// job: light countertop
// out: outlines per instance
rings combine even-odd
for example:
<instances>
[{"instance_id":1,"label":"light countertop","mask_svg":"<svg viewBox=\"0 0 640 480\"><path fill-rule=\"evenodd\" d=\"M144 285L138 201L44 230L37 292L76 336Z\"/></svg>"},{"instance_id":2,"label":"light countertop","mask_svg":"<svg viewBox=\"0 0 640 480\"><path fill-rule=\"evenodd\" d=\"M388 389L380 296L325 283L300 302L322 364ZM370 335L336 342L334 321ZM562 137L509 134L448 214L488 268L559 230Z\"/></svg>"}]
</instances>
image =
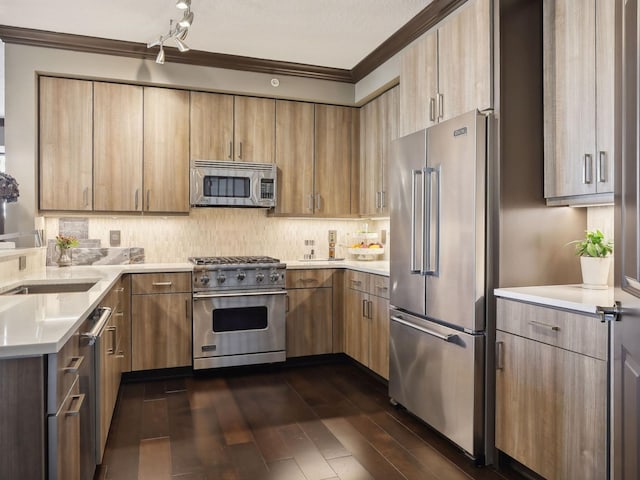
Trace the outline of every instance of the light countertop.
<instances>
[{"instance_id":1,"label":"light countertop","mask_svg":"<svg viewBox=\"0 0 640 480\"><path fill-rule=\"evenodd\" d=\"M386 276L389 276L390 265L390 261L378 261L334 260L288 260L283 262L287 264L287 269L314 269L337 268L342 268Z\"/></svg>"},{"instance_id":2,"label":"light countertop","mask_svg":"<svg viewBox=\"0 0 640 480\"><path fill-rule=\"evenodd\" d=\"M97 282L92 288L86 292L0 296L0 358L37 355L55 353L62 347L75 331L99 304L122 273L145 273L191 271L193 266L188 263L168 263L166 264L137 264L108 266L50 267L40 273L31 275L22 279L0 285L0 291L6 291L24 283L43 283L53 281L61 283Z\"/></svg>"},{"instance_id":3,"label":"light countertop","mask_svg":"<svg viewBox=\"0 0 640 480\"><path fill-rule=\"evenodd\" d=\"M585 289L579 284L575 285L561 285L500 288L494 290L495 296L553 307L571 310L584 313L595 314L598 306L612 306L614 303L614 289L611 287L605 290L595 290Z\"/></svg>"},{"instance_id":4,"label":"light countertop","mask_svg":"<svg viewBox=\"0 0 640 480\"><path fill-rule=\"evenodd\" d=\"M15 281L0 284L0 292L4 292L24 283L44 283L53 281L60 283L97 282L90 290L83 292L52 294L40 294L0 296L0 358L6 358L50 354L59 351L66 342L87 317L99 306L101 301L122 273L191 272L194 265L186 263L157 263L99 266L48 267L43 271ZM284 261L289 269L346 268L381 275L389 275L389 262L377 261L362 262L354 261Z\"/></svg>"}]
</instances>

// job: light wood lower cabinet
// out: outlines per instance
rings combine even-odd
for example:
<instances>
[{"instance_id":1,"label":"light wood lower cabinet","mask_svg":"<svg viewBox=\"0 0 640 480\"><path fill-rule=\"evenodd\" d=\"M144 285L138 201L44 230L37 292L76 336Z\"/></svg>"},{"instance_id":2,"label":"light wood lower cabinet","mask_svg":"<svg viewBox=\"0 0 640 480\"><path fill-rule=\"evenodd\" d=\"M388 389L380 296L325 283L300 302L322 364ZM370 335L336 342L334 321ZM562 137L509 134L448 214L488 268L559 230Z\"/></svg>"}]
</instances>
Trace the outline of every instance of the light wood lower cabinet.
<instances>
[{"instance_id":1,"label":"light wood lower cabinet","mask_svg":"<svg viewBox=\"0 0 640 480\"><path fill-rule=\"evenodd\" d=\"M287 271L287 278L286 349L288 358L294 357L332 353L333 349L333 303L332 270L293 270Z\"/></svg>"},{"instance_id":2,"label":"light wood lower cabinet","mask_svg":"<svg viewBox=\"0 0 640 480\"><path fill-rule=\"evenodd\" d=\"M607 325L601 323L597 317L561 311L498 298L496 378L496 447L527 467L548 479L602 479L606 478ZM583 331L589 332L583 342L577 343L573 341Z\"/></svg>"},{"instance_id":3,"label":"light wood lower cabinet","mask_svg":"<svg viewBox=\"0 0 640 480\"><path fill-rule=\"evenodd\" d=\"M345 353L383 377L388 379L389 371L389 302L388 298L389 286L387 277L348 270L345 275L346 279L344 305L344 349Z\"/></svg>"},{"instance_id":4,"label":"light wood lower cabinet","mask_svg":"<svg viewBox=\"0 0 640 480\"><path fill-rule=\"evenodd\" d=\"M77 378L64 401L59 412L54 416L49 417L49 444L55 444L56 448L50 452L54 455L50 460L49 464L56 472L49 471L49 477L61 480L80 480L80 444L81 440L80 427L80 417L79 408L84 399L79 393L79 378Z\"/></svg>"},{"instance_id":5,"label":"light wood lower cabinet","mask_svg":"<svg viewBox=\"0 0 640 480\"><path fill-rule=\"evenodd\" d=\"M192 360L191 275L190 273L176 273L172 274L132 274L132 371L187 366L191 366Z\"/></svg>"}]
</instances>

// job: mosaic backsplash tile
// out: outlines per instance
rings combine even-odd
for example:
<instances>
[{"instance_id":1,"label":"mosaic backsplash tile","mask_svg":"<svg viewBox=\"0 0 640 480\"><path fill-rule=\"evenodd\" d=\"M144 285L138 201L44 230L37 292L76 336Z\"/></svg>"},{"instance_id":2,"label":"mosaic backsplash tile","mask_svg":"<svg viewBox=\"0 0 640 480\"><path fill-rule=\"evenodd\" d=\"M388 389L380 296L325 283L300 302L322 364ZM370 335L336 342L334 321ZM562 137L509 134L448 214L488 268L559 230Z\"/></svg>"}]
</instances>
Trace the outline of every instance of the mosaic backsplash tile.
<instances>
[{"instance_id":1,"label":"mosaic backsplash tile","mask_svg":"<svg viewBox=\"0 0 640 480\"><path fill-rule=\"evenodd\" d=\"M191 209L189 216L159 217L155 216L88 217L88 238L100 239L103 245L109 245L109 230L120 230L122 247L144 247L145 262L183 262L192 256L249 255L268 255L284 260L302 259L307 252L304 241L310 239L315 240L315 258L328 258L328 230L336 230L338 239L335 256L350 258L346 248L354 233L366 222L370 231L378 231L380 227L388 230L389 220L380 221L351 219L300 219L271 217L261 209L210 208ZM58 217L46 218L46 238L53 239L58 232ZM388 259L388 247L385 254L381 259Z\"/></svg>"}]
</instances>

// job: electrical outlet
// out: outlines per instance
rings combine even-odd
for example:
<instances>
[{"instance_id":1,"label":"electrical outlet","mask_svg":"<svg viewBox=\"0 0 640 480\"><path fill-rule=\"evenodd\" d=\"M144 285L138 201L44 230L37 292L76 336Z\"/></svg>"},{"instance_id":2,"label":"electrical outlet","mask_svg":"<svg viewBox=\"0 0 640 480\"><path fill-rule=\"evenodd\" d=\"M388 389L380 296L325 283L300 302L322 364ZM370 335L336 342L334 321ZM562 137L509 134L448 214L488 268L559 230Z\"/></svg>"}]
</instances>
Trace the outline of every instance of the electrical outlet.
<instances>
[{"instance_id":1,"label":"electrical outlet","mask_svg":"<svg viewBox=\"0 0 640 480\"><path fill-rule=\"evenodd\" d=\"M331 243L337 243L337 231L335 230L329 230L328 235L328 242Z\"/></svg>"},{"instance_id":2,"label":"electrical outlet","mask_svg":"<svg viewBox=\"0 0 640 480\"><path fill-rule=\"evenodd\" d=\"M119 230L111 230L109 236L110 242L110 246L112 247L116 247L120 246L121 242L121 231Z\"/></svg>"},{"instance_id":3,"label":"electrical outlet","mask_svg":"<svg viewBox=\"0 0 640 480\"><path fill-rule=\"evenodd\" d=\"M25 256L20 256L19 259L19 270L25 270L27 267L27 257Z\"/></svg>"}]
</instances>

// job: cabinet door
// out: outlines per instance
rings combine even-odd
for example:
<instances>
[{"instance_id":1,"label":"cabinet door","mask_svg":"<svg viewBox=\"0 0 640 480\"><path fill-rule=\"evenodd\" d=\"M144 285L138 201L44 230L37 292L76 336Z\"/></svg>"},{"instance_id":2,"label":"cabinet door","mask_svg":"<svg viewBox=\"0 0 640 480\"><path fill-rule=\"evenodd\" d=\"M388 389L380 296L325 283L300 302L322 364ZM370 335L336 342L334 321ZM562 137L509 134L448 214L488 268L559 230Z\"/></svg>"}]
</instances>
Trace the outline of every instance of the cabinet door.
<instances>
[{"instance_id":1,"label":"cabinet door","mask_svg":"<svg viewBox=\"0 0 640 480\"><path fill-rule=\"evenodd\" d=\"M125 275L116 287L116 293L118 300L118 305L114 314L116 318L116 325L118 334L118 338L116 355L120 364L120 372L131 372L131 276Z\"/></svg>"},{"instance_id":2,"label":"cabinet door","mask_svg":"<svg viewBox=\"0 0 640 480\"><path fill-rule=\"evenodd\" d=\"M90 401L79 394L79 382L77 378L63 403L59 412L54 416L49 416L49 441L50 455L49 464L51 470L48 477L52 480L81 480L80 469L81 460L80 455L80 407L83 401Z\"/></svg>"},{"instance_id":3,"label":"cabinet door","mask_svg":"<svg viewBox=\"0 0 640 480\"><path fill-rule=\"evenodd\" d=\"M139 86L94 82L93 113L94 137L93 145L94 175L93 179L94 191L94 211L142 211L143 127L143 88Z\"/></svg>"},{"instance_id":4,"label":"cabinet door","mask_svg":"<svg viewBox=\"0 0 640 480\"><path fill-rule=\"evenodd\" d=\"M233 108L234 97L230 95L196 92L191 92L190 119L191 119L190 140L191 160L220 160L233 161Z\"/></svg>"},{"instance_id":5,"label":"cabinet door","mask_svg":"<svg viewBox=\"0 0 640 480\"><path fill-rule=\"evenodd\" d=\"M369 308L370 312L370 350L369 354L370 360L369 368L384 378L389 379L389 301L383 297L371 296Z\"/></svg>"},{"instance_id":6,"label":"cabinet door","mask_svg":"<svg viewBox=\"0 0 640 480\"><path fill-rule=\"evenodd\" d=\"M615 56L610 53L615 51L615 3L608 0L596 0L596 135L597 154L596 169L596 187L597 193L609 193L614 191L614 162L615 156L614 122L615 115L614 111L615 101Z\"/></svg>"},{"instance_id":7,"label":"cabinet door","mask_svg":"<svg viewBox=\"0 0 640 480\"><path fill-rule=\"evenodd\" d=\"M144 94L144 210L151 212L189 212L189 92L164 88L144 87Z\"/></svg>"},{"instance_id":8,"label":"cabinet door","mask_svg":"<svg viewBox=\"0 0 640 480\"><path fill-rule=\"evenodd\" d=\"M380 190L379 205L378 214L389 215L388 170L388 166L392 161L393 152L392 141L398 138L399 116L399 87L395 87L380 97L380 114L379 119L380 125L379 129L380 133L380 151L379 164L376 169L377 177L376 181Z\"/></svg>"},{"instance_id":9,"label":"cabinet door","mask_svg":"<svg viewBox=\"0 0 640 480\"><path fill-rule=\"evenodd\" d=\"M595 9L592 0L544 0L543 9L544 127L545 197L559 197L595 193L596 189L594 166L596 152L595 55Z\"/></svg>"},{"instance_id":10,"label":"cabinet door","mask_svg":"<svg viewBox=\"0 0 640 480\"><path fill-rule=\"evenodd\" d=\"M361 143L360 154L360 214L365 215L377 214L380 203L380 180L381 148L380 127L382 123L380 119L382 114L381 101L380 96L361 108L360 123L360 139Z\"/></svg>"},{"instance_id":11,"label":"cabinet door","mask_svg":"<svg viewBox=\"0 0 640 480\"><path fill-rule=\"evenodd\" d=\"M366 317L368 295L362 292L351 289L347 289L345 295L344 302L345 306L344 317L344 341L345 353L364 365L369 367L369 346L370 328L369 321Z\"/></svg>"},{"instance_id":12,"label":"cabinet door","mask_svg":"<svg viewBox=\"0 0 640 480\"><path fill-rule=\"evenodd\" d=\"M438 39L436 31L424 35L407 48L403 50L401 58L401 71L399 92L400 114L399 135L404 136L435 124L436 118L436 100L438 88Z\"/></svg>"},{"instance_id":13,"label":"cabinet door","mask_svg":"<svg viewBox=\"0 0 640 480\"><path fill-rule=\"evenodd\" d=\"M286 317L286 330L287 340L286 345L287 357L292 357L331 353L333 348L332 313L332 288L311 288L307 289L293 289L288 291L288 309Z\"/></svg>"},{"instance_id":14,"label":"cabinet door","mask_svg":"<svg viewBox=\"0 0 640 480\"><path fill-rule=\"evenodd\" d=\"M314 122L314 105L309 103L276 100L276 154L275 161L278 168L278 194L276 212L280 214L312 214L313 210Z\"/></svg>"},{"instance_id":15,"label":"cabinet door","mask_svg":"<svg viewBox=\"0 0 640 480\"><path fill-rule=\"evenodd\" d=\"M438 29L438 91L440 95L437 109L440 122L475 109L482 110L492 107L492 13L492 0L472 0L465 5Z\"/></svg>"},{"instance_id":16,"label":"cabinet door","mask_svg":"<svg viewBox=\"0 0 640 480\"><path fill-rule=\"evenodd\" d=\"M40 97L39 102L39 170L40 210L91 210L93 194L92 187L92 104L93 84L89 81L64 79L60 78L40 77L39 82Z\"/></svg>"},{"instance_id":17,"label":"cabinet door","mask_svg":"<svg viewBox=\"0 0 640 480\"><path fill-rule=\"evenodd\" d=\"M132 300L132 371L187 366L192 364L191 339L192 332L191 311L191 294L175 294L133 295Z\"/></svg>"},{"instance_id":18,"label":"cabinet door","mask_svg":"<svg viewBox=\"0 0 640 480\"><path fill-rule=\"evenodd\" d=\"M275 162L275 99L269 99L237 96L234 101L234 125L235 135L234 158L237 161L250 162L271 163Z\"/></svg>"},{"instance_id":19,"label":"cabinet door","mask_svg":"<svg viewBox=\"0 0 640 480\"><path fill-rule=\"evenodd\" d=\"M352 152L351 137L352 108L326 105L315 105L315 213L324 216L332 216L349 215L351 211L351 200Z\"/></svg>"},{"instance_id":20,"label":"cabinet door","mask_svg":"<svg viewBox=\"0 0 640 480\"><path fill-rule=\"evenodd\" d=\"M496 447L544 477L551 479L579 478L596 480L606 478L606 415L607 373L606 362L521 337L497 331L498 352L496 382Z\"/></svg>"}]
</instances>

